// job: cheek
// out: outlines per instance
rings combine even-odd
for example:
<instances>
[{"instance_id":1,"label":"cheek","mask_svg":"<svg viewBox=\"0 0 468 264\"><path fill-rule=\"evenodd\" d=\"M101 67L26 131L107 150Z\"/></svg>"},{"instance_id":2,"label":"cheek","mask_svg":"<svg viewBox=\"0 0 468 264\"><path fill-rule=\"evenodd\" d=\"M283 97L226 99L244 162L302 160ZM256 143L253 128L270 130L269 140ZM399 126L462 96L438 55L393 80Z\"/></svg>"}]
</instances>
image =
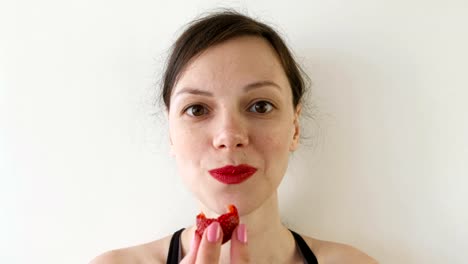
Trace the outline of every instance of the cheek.
<instances>
[{"instance_id":1,"label":"cheek","mask_svg":"<svg viewBox=\"0 0 468 264\"><path fill-rule=\"evenodd\" d=\"M263 138L263 142L260 143L262 147L262 155L264 164L265 182L271 188L277 188L281 181L284 176L288 166L289 158L289 140L285 140L288 133L282 131Z\"/></svg>"},{"instance_id":2,"label":"cheek","mask_svg":"<svg viewBox=\"0 0 468 264\"><path fill-rule=\"evenodd\" d=\"M203 160L206 156L207 151L201 151L206 150L210 147L210 142L205 129L182 126L176 123L177 126L172 127L172 131L171 136L173 144L172 149L176 162L177 162L179 171L184 175L191 175L203 165Z\"/></svg>"},{"instance_id":3,"label":"cheek","mask_svg":"<svg viewBox=\"0 0 468 264\"><path fill-rule=\"evenodd\" d=\"M289 157L289 141L285 139L284 135L275 134L277 135L271 135L263 138L262 142L258 142L259 144L260 152L264 163L263 165L266 171L264 172L272 178L281 178L285 171L288 165Z\"/></svg>"},{"instance_id":4,"label":"cheek","mask_svg":"<svg viewBox=\"0 0 468 264\"><path fill-rule=\"evenodd\" d=\"M172 147L179 173L182 178L189 186L192 185L195 178L191 176L197 175L195 174L200 163L201 158L199 149L201 149L200 143L200 139L194 134L189 132L185 129L178 129L176 133L171 134L173 145Z\"/></svg>"},{"instance_id":5,"label":"cheek","mask_svg":"<svg viewBox=\"0 0 468 264\"><path fill-rule=\"evenodd\" d=\"M202 135L198 135L197 132L188 130L189 129L183 129L178 133L174 134L173 142L174 148L176 153L175 154L181 157L188 156L188 157L199 154L205 143L206 139Z\"/></svg>"},{"instance_id":6,"label":"cheek","mask_svg":"<svg viewBox=\"0 0 468 264\"><path fill-rule=\"evenodd\" d=\"M258 139L260 144L266 151L270 151L273 153L278 154L278 152L283 152L287 155L289 151L289 146L291 143L292 135L290 130L285 126L273 128L264 131L266 132L258 135Z\"/></svg>"}]
</instances>

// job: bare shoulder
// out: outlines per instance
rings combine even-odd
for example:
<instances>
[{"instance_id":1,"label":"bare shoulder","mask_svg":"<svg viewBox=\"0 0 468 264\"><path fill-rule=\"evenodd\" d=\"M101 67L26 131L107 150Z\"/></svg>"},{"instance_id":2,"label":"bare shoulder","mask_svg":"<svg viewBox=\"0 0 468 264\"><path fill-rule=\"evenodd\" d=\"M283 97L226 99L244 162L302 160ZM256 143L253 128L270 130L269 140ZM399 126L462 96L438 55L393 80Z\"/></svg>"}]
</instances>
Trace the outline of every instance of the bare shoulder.
<instances>
[{"instance_id":1,"label":"bare shoulder","mask_svg":"<svg viewBox=\"0 0 468 264\"><path fill-rule=\"evenodd\" d=\"M152 264L156 264L165 263L167 258L167 253L172 235L154 241L130 247L112 250L104 253L94 258L89 264L125 264L130 263L141 264L145 263Z\"/></svg>"},{"instance_id":2,"label":"bare shoulder","mask_svg":"<svg viewBox=\"0 0 468 264\"><path fill-rule=\"evenodd\" d=\"M313 238L301 235L317 257L319 263L328 264L348 263L351 264L355 263L358 264L376 264L378 263L375 259L358 249L352 246L340 243L315 239Z\"/></svg>"}]
</instances>

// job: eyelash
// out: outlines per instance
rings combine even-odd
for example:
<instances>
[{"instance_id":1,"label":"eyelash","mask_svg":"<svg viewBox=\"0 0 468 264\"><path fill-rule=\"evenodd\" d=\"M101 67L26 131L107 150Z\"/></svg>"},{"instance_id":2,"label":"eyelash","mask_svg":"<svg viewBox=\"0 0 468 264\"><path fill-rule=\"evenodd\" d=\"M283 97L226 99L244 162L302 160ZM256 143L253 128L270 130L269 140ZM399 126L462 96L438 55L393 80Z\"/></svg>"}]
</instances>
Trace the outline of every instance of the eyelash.
<instances>
[{"instance_id":1,"label":"eyelash","mask_svg":"<svg viewBox=\"0 0 468 264\"><path fill-rule=\"evenodd\" d=\"M203 109L206 113L207 109L206 111L207 108L204 105L200 104L194 104L192 105L191 105L187 107L182 111L184 113L182 114L187 114L192 117L198 117L200 116L195 116L188 114L188 110L195 106L200 106L204 107Z\"/></svg>"},{"instance_id":2,"label":"eyelash","mask_svg":"<svg viewBox=\"0 0 468 264\"><path fill-rule=\"evenodd\" d=\"M261 114L267 114L272 111L275 107L271 102L264 100L260 100L255 102L251 105L250 105L248 109L250 110L253 107L258 103L263 103L263 102L270 106L270 110L265 113L258 113ZM205 114L206 114L207 108L202 104L194 104L190 105L183 110L182 113L187 114L188 114L188 110L195 106L200 106L204 107ZM194 117L201 117L199 116L194 116L189 114L189 116Z\"/></svg>"}]
</instances>

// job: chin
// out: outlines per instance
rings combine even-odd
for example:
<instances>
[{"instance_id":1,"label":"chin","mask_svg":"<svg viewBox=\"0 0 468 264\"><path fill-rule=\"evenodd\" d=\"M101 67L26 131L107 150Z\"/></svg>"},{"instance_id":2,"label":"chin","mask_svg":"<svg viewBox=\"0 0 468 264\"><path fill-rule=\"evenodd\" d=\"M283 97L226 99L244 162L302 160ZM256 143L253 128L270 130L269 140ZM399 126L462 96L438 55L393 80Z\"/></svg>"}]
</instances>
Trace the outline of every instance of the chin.
<instances>
[{"instance_id":1,"label":"chin","mask_svg":"<svg viewBox=\"0 0 468 264\"><path fill-rule=\"evenodd\" d=\"M219 215L226 213L228 209L228 205L232 204L235 205L238 210L239 216L246 215L254 211L259 208L263 204L266 199L260 199L260 197L253 197L250 195L244 195L241 193L228 194L227 192L222 194L215 197L205 197L205 199L200 200L207 209Z\"/></svg>"}]
</instances>

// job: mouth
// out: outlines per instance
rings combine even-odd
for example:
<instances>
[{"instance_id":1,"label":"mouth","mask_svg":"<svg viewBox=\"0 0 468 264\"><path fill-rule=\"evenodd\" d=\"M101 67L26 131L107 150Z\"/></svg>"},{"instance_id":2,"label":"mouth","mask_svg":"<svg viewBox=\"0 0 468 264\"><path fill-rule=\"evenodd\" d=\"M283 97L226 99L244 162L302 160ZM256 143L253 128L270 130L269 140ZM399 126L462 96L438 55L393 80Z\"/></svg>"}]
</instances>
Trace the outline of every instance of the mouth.
<instances>
[{"instance_id":1,"label":"mouth","mask_svg":"<svg viewBox=\"0 0 468 264\"><path fill-rule=\"evenodd\" d=\"M238 184L245 181L253 175L257 170L257 169L253 167L246 164L240 164L242 165L234 166L230 165L223 167L214 169L209 171L210 175L217 180L222 183L227 184Z\"/></svg>"}]
</instances>

